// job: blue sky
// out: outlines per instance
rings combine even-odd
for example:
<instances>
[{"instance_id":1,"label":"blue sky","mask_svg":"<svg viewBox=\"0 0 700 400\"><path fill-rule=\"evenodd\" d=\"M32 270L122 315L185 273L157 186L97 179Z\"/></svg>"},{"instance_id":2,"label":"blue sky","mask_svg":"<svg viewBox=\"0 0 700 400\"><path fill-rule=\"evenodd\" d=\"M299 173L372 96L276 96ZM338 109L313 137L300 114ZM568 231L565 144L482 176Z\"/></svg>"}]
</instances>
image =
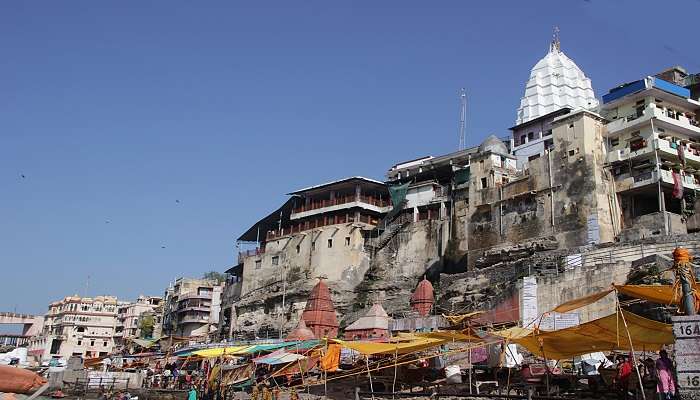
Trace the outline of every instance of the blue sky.
<instances>
[{"instance_id":1,"label":"blue sky","mask_svg":"<svg viewBox=\"0 0 700 400\"><path fill-rule=\"evenodd\" d=\"M490 133L507 134L531 67L546 53L554 24L561 28L562 49L589 75L599 96L613 86L679 64L700 73L696 18L700 1L689 0L662 7L659 2L583 0L538 2L404 1L360 2L240 2L128 1L5 2L0 7L0 262L2 277L0 311L44 312L48 302L72 294L112 294L128 300L142 294L159 294L177 276L198 276L209 269L224 270L235 261L235 238L260 217L284 202L284 192L354 174L382 179L387 168L398 161L457 149L458 88L467 87L469 101L467 143L477 144Z\"/></svg>"}]
</instances>

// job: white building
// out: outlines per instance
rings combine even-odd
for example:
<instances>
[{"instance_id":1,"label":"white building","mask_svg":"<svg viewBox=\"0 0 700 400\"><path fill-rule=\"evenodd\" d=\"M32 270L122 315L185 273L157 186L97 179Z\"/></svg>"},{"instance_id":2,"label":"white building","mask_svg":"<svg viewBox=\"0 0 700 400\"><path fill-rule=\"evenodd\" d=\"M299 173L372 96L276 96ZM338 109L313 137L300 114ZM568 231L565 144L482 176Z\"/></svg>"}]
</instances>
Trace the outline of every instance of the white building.
<instances>
[{"instance_id":1,"label":"white building","mask_svg":"<svg viewBox=\"0 0 700 400\"><path fill-rule=\"evenodd\" d=\"M48 360L52 358L68 358L72 356L78 356L86 358L106 356L114 350L114 334L117 317L117 298L112 296L98 296L94 298L72 296L50 304L48 312L45 317L45 321L42 333L32 338L29 347L29 353L38 361Z\"/></svg>"},{"instance_id":2,"label":"white building","mask_svg":"<svg viewBox=\"0 0 700 400\"><path fill-rule=\"evenodd\" d=\"M700 124L698 117L700 101L691 98L691 90L656 77L645 78L616 87L603 96L602 114L608 121L605 142L607 149L606 161L610 166L617 194L616 205L621 219L618 223L630 239L661 234L681 234L687 232L685 213L694 214L695 193L700 187Z\"/></svg>"},{"instance_id":3,"label":"white building","mask_svg":"<svg viewBox=\"0 0 700 400\"><path fill-rule=\"evenodd\" d=\"M217 329L221 305L221 300L224 284L204 279L178 278L173 285L166 290L163 309L163 334L184 337L196 337L207 338L209 334Z\"/></svg>"}]
</instances>

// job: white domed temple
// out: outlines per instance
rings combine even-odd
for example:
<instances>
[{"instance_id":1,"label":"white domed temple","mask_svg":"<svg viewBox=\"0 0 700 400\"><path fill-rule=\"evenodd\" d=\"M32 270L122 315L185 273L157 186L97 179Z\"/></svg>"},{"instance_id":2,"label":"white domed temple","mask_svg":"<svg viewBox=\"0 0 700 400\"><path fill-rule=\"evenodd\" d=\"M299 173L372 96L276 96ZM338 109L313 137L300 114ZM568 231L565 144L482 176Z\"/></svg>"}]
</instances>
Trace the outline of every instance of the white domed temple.
<instances>
[{"instance_id":1,"label":"white domed temple","mask_svg":"<svg viewBox=\"0 0 700 400\"><path fill-rule=\"evenodd\" d=\"M591 81L584 73L561 49L559 40L555 31L555 36L550 45L548 53L536 63L532 69L517 111L516 126L510 128L513 132L512 150L517 159L518 168L527 168L527 162L544 154L545 149L551 146L551 122L556 118L573 110L585 109L589 110L597 108L598 101L592 88Z\"/></svg>"},{"instance_id":2,"label":"white domed temple","mask_svg":"<svg viewBox=\"0 0 700 400\"><path fill-rule=\"evenodd\" d=\"M561 50L559 41L555 38L550 45L549 52L540 60L533 67L517 112L516 124L519 125L545 115L562 108L578 109L576 108L590 109L596 107L598 103L591 85L591 81L577 65Z\"/></svg>"}]
</instances>

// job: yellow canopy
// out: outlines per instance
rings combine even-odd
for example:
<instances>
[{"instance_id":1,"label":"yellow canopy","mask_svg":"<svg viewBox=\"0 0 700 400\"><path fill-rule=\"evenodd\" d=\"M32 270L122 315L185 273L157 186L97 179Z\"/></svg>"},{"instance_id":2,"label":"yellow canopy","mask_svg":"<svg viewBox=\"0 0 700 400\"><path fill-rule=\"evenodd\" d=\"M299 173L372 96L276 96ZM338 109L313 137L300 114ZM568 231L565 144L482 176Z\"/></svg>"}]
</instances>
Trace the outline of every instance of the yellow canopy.
<instances>
[{"instance_id":1,"label":"yellow canopy","mask_svg":"<svg viewBox=\"0 0 700 400\"><path fill-rule=\"evenodd\" d=\"M251 346L231 346L229 347L213 348L198 350L193 352L192 354L206 358L215 358L224 355L233 355L242 351L250 347Z\"/></svg>"},{"instance_id":2,"label":"yellow canopy","mask_svg":"<svg viewBox=\"0 0 700 400\"><path fill-rule=\"evenodd\" d=\"M561 304L551 311L563 313L580 308L595 302L601 299L606 296L613 291L613 289L609 289L604 291L599 292L583 297L572 300Z\"/></svg>"},{"instance_id":3,"label":"yellow canopy","mask_svg":"<svg viewBox=\"0 0 700 400\"><path fill-rule=\"evenodd\" d=\"M556 331L533 333L527 336L512 340L525 347L534 354L544 358L553 359L566 359L578 355L600 351L621 350L630 350L629 342L622 318L618 313L595 320L573 327ZM674 338L671 325L650 320L626 311L622 311L626 320L635 350L650 350L657 351L664 345L673 344Z\"/></svg>"},{"instance_id":4,"label":"yellow canopy","mask_svg":"<svg viewBox=\"0 0 700 400\"><path fill-rule=\"evenodd\" d=\"M446 340L429 338L418 338L410 342L384 343L361 341L347 341L336 339L332 340L344 347L357 351L362 354L366 355L383 354L405 354L423 350L440 345L447 342Z\"/></svg>"},{"instance_id":5,"label":"yellow canopy","mask_svg":"<svg viewBox=\"0 0 700 400\"><path fill-rule=\"evenodd\" d=\"M529 335L534 331L531 329L519 327L511 327L503 330L490 332L492 334L503 338L512 340L522 338Z\"/></svg>"},{"instance_id":6,"label":"yellow canopy","mask_svg":"<svg viewBox=\"0 0 700 400\"><path fill-rule=\"evenodd\" d=\"M484 311L476 311L465 314L457 315L443 315L447 322L453 325L458 325L484 313Z\"/></svg>"},{"instance_id":7,"label":"yellow canopy","mask_svg":"<svg viewBox=\"0 0 700 400\"><path fill-rule=\"evenodd\" d=\"M470 342L481 341L482 339L476 336L469 335L462 332L456 331L431 331L433 332L416 333L417 338L418 337L435 339L439 339L452 342L453 341Z\"/></svg>"},{"instance_id":8,"label":"yellow canopy","mask_svg":"<svg viewBox=\"0 0 700 400\"><path fill-rule=\"evenodd\" d=\"M615 285L616 289L621 293L635 298L644 299L655 303L664 304L678 304L677 298L674 302L674 289L672 285Z\"/></svg>"}]
</instances>

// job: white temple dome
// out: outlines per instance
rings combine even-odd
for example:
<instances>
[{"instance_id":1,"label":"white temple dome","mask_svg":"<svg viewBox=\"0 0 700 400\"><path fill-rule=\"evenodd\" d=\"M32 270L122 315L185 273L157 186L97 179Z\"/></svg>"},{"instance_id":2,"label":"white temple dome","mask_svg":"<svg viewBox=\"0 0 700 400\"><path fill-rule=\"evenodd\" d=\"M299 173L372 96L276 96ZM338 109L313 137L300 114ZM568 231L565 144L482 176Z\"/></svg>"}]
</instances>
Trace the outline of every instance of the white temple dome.
<instances>
[{"instance_id":1,"label":"white temple dome","mask_svg":"<svg viewBox=\"0 0 700 400\"><path fill-rule=\"evenodd\" d=\"M558 39L552 42L548 54L533 67L517 112L516 126L565 107L573 109L591 109L597 107L598 101L595 97L590 80L578 66L560 50Z\"/></svg>"}]
</instances>

